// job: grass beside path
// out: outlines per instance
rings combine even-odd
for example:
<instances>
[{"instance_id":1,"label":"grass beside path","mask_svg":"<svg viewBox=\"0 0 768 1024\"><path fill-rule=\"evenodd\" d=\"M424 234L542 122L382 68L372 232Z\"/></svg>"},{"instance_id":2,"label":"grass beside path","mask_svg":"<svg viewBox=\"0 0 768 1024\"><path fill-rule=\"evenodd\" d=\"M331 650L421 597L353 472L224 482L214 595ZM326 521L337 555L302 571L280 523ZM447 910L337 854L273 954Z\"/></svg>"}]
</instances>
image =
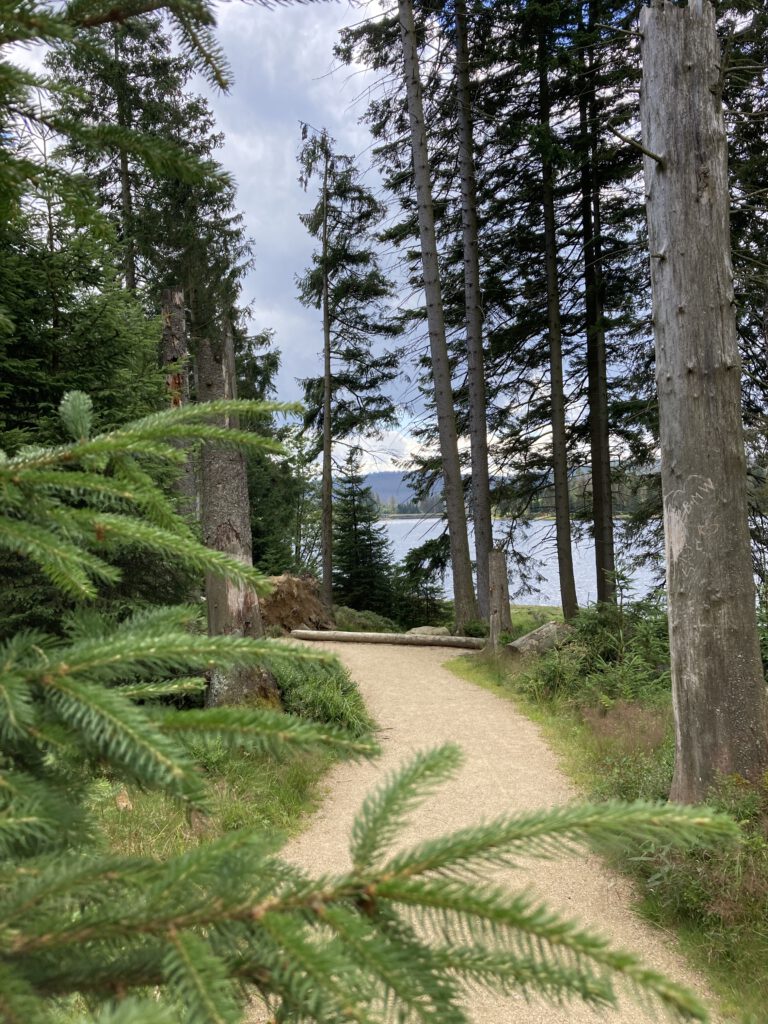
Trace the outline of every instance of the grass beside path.
<instances>
[{"instance_id":1,"label":"grass beside path","mask_svg":"<svg viewBox=\"0 0 768 1024\"><path fill-rule=\"evenodd\" d=\"M452 673L509 700L539 725L573 781L589 799L665 799L671 782L674 748L665 618L658 608L642 605L605 612L588 609L576 623L576 634L563 648L523 665L504 656L464 655L445 664ZM768 1001L768 783L753 787L738 779L724 779L709 801L717 808L731 813L741 825L744 840L736 851L680 854L648 846L642 857L616 865L636 880L642 898L638 910L647 918L678 935L682 949L709 980L730 1020L744 1024L766 1024Z\"/></svg>"},{"instance_id":2,"label":"grass beside path","mask_svg":"<svg viewBox=\"0 0 768 1024\"><path fill-rule=\"evenodd\" d=\"M190 753L209 782L211 797L210 815L191 813L158 793L129 789L105 776L92 783L92 801L108 846L119 854L166 859L205 841L238 829L258 829L287 838L300 830L323 796L322 780L337 758L327 750L284 753L278 756L231 749L216 742L191 746ZM375 727L357 687L336 659L326 663L298 662L277 664L274 669L285 711L316 722L341 727L357 738L370 735Z\"/></svg>"}]
</instances>

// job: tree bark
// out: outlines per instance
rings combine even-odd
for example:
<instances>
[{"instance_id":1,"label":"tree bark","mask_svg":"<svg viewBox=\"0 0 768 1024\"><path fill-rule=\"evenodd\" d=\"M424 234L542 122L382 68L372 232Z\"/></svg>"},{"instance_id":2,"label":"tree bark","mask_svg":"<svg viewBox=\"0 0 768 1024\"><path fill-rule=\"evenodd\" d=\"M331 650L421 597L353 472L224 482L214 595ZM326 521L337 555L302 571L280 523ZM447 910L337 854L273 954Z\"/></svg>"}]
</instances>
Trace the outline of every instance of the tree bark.
<instances>
[{"instance_id":1,"label":"tree bark","mask_svg":"<svg viewBox=\"0 0 768 1024\"><path fill-rule=\"evenodd\" d=\"M398 0L399 18L403 53L421 247L423 275L427 312L434 391L443 474L444 493L450 542L453 577L455 616L459 629L477 615L470 561L466 515L459 457L450 368L446 341L428 154L412 1Z\"/></svg>"},{"instance_id":2,"label":"tree bark","mask_svg":"<svg viewBox=\"0 0 768 1024\"><path fill-rule=\"evenodd\" d=\"M511 617L509 597L508 572L506 556L503 550L493 548L489 555L490 600L489 633L489 646L494 651L498 651L501 645L500 639L502 632L511 632Z\"/></svg>"},{"instance_id":3,"label":"tree bark","mask_svg":"<svg viewBox=\"0 0 768 1024\"><path fill-rule=\"evenodd\" d=\"M542 142L542 209L544 225L545 260L550 376L550 395L552 442L552 463L555 498L556 541L561 601L565 621L575 618L578 609L573 563L570 506L568 478L560 303L557 258L557 244L554 193L554 170L549 147L551 143L550 127L551 107L547 61L547 35L542 30L539 35L538 65L539 87L539 120L541 128L546 134Z\"/></svg>"},{"instance_id":4,"label":"tree bark","mask_svg":"<svg viewBox=\"0 0 768 1024\"><path fill-rule=\"evenodd\" d=\"M166 386L171 407L182 407L190 402L189 366L190 356L186 332L186 320L183 287L178 285L163 290L161 298L162 329L161 350L162 365L166 368ZM196 458L190 450L175 484L181 514L193 521L199 521L200 515L199 487Z\"/></svg>"},{"instance_id":5,"label":"tree bark","mask_svg":"<svg viewBox=\"0 0 768 1024\"><path fill-rule=\"evenodd\" d=\"M323 178L322 266L323 270L322 301L324 352L323 399L323 438L321 498L321 561L322 565L321 598L330 613L333 605L333 586L332 581L333 559L333 509L332 476L331 337L329 290L328 249L328 153L326 149Z\"/></svg>"},{"instance_id":6,"label":"tree bark","mask_svg":"<svg viewBox=\"0 0 768 1024\"><path fill-rule=\"evenodd\" d=\"M671 799L681 802L700 801L720 774L735 774L758 781L768 767L768 716L765 684L759 650L747 514L746 469L740 398L740 364L736 332L730 242L726 139L720 90L720 54L713 6L694 0L687 9L665 4L643 9L640 23L643 65L641 112L644 148L659 158L644 157L644 168L653 296L671 656L676 730L676 760Z\"/></svg>"},{"instance_id":7,"label":"tree bark","mask_svg":"<svg viewBox=\"0 0 768 1024\"><path fill-rule=\"evenodd\" d=\"M590 111L595 112L593 53L587 47L582 64L586 84L579 95L579 114L582 151L581 180L581 201L585 296L588 396L595 554L598 601L615 601L615 566L609 432L606 350L602 294L602 253L595 213L599 213L598 184L596 178L596 125L590 122ZM595 20L593 7L590 3L590 29Z\"/></svg>"},{"instance_id":8,"label":"tree bark","mask_svg":"<svg viewBox=\"0 0 768 1024\"><path fill-rule=\"evenodd\" d=\"M476 559L478 609L481 618L487 620L490 613L489 557L493 544L488 454L486 404L479 257L479 246L473 132L471 112L466 0L455 0L457 106L458 110L458 158L460 167L466 324L467 364L471 466L471 487Z\"/></svg>"},{"instance_id":9,"label":"tree bark","mask_svg":"<svg viewBox=\"0 0 768 1024\"><path fill-rule=\"evenodd\" d=\"M126 289L134 291L137 285L135 246L133 235L133 197L131 189L129 167L127 151L121 147L119 151L119 172L121 193L120 216L122 239L124 250L124 277ZM115 94L118 124L124 128L131 128L131 119L123 91L120 76L120 60L119 27L114 29L114 41L113 46L118 75Z\"/></svg>"},{"instance_id":10,"label":"tree bark","mask_svg":"<svg viewBox=\"0 0 768 1024\"><path fill-rule=\"evenodd\" d=\"M202 452L202 533L206 546L226 553L248 565L252 564L252 536L245 455L239 449L206 443ZM206 577L206 599L209 634L259 638L264 635L258 599L252 589L208 573ZM197 397L200 402L237 397L233 340L230 326L226 323L219 338L211 338L212 330L207 330L196 338ZM278 693L275 681L267 671L249 666L225 670L215 669L211 672L206 699L207 706L231 705L254 699L277 700ZM224 423L235 425L231 417L226 417Z\"/></svg>"},{"instance_id":11,"label":"tree bark","mask_svg":"<svg viewBox=\"0 0 768 1024\"><path fill-rule=\"evenodd\" d=\"M303 640L314 640L324 642L338 642L384 644L400 646L458 648L480 650L486 646L485 639L459 636L442 636L414 634L376 633L339 631L329 630L311 630L293 629L290 637Z\"/></svg>"}]
</instances>

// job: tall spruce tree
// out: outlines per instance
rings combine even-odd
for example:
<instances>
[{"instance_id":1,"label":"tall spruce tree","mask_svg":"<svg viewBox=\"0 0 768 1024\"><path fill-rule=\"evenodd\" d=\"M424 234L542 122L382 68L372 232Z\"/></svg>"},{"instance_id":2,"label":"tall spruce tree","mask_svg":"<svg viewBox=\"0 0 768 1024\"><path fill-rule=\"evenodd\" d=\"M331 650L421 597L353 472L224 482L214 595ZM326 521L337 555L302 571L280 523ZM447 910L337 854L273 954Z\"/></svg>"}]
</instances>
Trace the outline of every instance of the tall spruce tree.
<instances>
[{"instance_id":1,"label":"tall spruce tree","mask_svg":"<svg viewBox=\"0 0 768 1024\"><path fill-rule=\"evenodd\" d=\"M746 464L743 440L739 364L730 241L727 157L721 90L713 89L722 61L713 6L698 0L681 9L661 0L643 12L643 136L659 396L660 436L672 672L676 729L676 759L671 798L685 803L702 799L721 773L758 781L768 768L768 703L758 639L747 514ZM674 105L666 103L670 82L678 83Z\"/></svg>"},{"instance_id":2,"label":"tall spruce tree","mask_svg":"<svg viewBox=\"0 0 768 1024\"><path fill-rule=\"evenodd\" d=\"M374 237L385 211L362 180L353 157L335 152L329 135L303 126L304 143L299 154L301 184L306 188L317 177L320 191L314 208L300 217L312 237L321 243L313 255L313 265L298 280L300 300L306 305L321 309L323 322L323 376L303 380L307 410L306 425L321 436L322 466L322 595L327 606L332 605L333 555L332 490L333 442L354 436L369 437L397 421L396 408L386 389L399 373L400 353L394 349L379 351L377 344L392 339L399 331L387 305L393 287L381 268Z\"/></svg>"},{"instance_id":3,"label":"tall spruce tree","mask_svg":"<svg viewBox=\"0 0 768 1024\"><path fill-rule=\"evenodd\" d=\"M415 20L411 0L398 0L398 12L404 77L410 132L411 151L421 252L422 273L429 333L433 396L435 405L444 494L452 563L455 618L459 629L476 617L476 604L470 562L466 515L452 389L452 376L447 347L435 224L434 208Z\"/></svg>"},{"instance_id":4,"label":"tall spruce tree","mask_svg":"<svg viewBox=\"0 0 768 1024\"><path fill-rule=\"evenodd\" d=\"M127 281L141 281L147 288L147 298L156 307L164 287L182 285L189 311L188 324L190 347L195 369L193 399L207 401L237 397L235 348L237 336L244 333L243 315L238 306L240 283L251 253L236 206L235 187L212 161L220 142L207 101L184 90L194 70L189 58L171 53L171 40L156 17L144 16L81 35L48 58L51 66L79 91L78 119L96 126L113 117L121 129L134 131L146 140L160 138L190 164L208 166L207 177L185 181L163 172L137 174L124 146L91 150L75 138L66 149L94 174L102 207L122 227ZM250 565L252 559L251 519L246 459L239 450L205 445L200 460L201 526L205 543ZM205 580L210 633L259 636L263 632L257 596L241 585L211 574ZM212 674L208 699L214 703L236 701L251 691L276 696L270 677L247 669Z\"/></svg>"}]
</instances>

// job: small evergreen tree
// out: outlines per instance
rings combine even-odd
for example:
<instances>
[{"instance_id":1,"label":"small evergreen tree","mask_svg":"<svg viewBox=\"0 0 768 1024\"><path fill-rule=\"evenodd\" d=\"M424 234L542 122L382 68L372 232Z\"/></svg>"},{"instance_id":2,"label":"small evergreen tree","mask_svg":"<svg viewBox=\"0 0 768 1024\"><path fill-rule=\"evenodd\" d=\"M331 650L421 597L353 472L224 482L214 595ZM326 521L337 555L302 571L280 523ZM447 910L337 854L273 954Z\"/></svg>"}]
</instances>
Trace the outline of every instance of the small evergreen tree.
<instances>
[{"instance_id":1,"label":"small evergreen tree","mask_svg":"<svg viewBox=\"0 0 768 1024\"><path fill-rule=\"evenodd\" d=\"M392 615L392 575L393 555L384 527L376 525L379 515L379 509L370 487L365 487L361 470L361 451L352 447L345 462L343 475L335 487L334 502L334 595L336 603L360 610L368 610L387 616Z\"/></svg>"}]
</instances>

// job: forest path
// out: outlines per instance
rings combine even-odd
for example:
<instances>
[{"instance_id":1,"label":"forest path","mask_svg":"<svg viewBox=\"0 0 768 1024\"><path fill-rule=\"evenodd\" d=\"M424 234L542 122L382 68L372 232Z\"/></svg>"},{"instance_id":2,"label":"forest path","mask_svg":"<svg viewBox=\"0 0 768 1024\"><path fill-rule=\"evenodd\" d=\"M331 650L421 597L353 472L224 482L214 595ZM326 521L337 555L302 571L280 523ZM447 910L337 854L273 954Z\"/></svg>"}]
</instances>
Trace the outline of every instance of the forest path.
<instances>
[{"instance_id":1,"label":"forest path","mask_svg":"<svg viewBox=\"0 0 768 1024\"><path fill-rule=\"evenodd\" d=\"M556 757L535 725L518 712L513 704L460 679L444 667L451 653L439 649L341 643L311 644L336 653L357 683L381 730L382 755L372 763L343 763L332 770L327 783L328 795L306 830L287 844L283 852L288 859L315 874L349 868L348 839L353 819L367 793L414 752L449 742L457 743L465 754L461 771L421 806L399 838L404 845L511 812L539 809L572 801L578 795L558 766ZM614 944L640 954L647 964L702 993L706 987L676 951L671 939L636 916L631 909L632 889L627 880L610 870L598 857L583 854L549 861L529 860L522 868L494 871L494 880L518 890L529 886L550 905L606 934ZM468 1005L475 1024L642 1024L657 1019L624 997L618 1012L599 1014L576 1002L565 1007L474 992Z\"/></svg>"}]
</instances>

